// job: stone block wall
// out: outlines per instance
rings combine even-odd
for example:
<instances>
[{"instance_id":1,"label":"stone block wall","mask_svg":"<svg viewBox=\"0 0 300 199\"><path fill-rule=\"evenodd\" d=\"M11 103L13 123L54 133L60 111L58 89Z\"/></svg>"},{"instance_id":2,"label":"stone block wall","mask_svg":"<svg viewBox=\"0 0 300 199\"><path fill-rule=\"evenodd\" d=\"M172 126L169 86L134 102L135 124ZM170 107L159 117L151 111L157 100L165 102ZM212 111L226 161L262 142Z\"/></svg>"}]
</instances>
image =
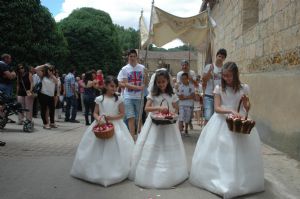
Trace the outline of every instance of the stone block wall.
<instances>
[{"instance_id":1,"label":"stone block wall","mask_svg":"<svg viewBox=\"0 0 300 199\"><path fill-rule=\"evenodd\" d=\"M228 0L219 0L212 10L212 17L217 21L217 27L215 30L213 56L219 48L225 48L229 51L227 60L235 60L241 68L241 72L246 73L280 70L300 69L300 12L295 12L300 9L300 1L290 0ZM253 15L257 14L257 19Z\"/></svg>"},{"instance_id":2,"label":"stone block wall","mask_svg":"<svg viewBox=\"0 0 300 199\"><path fill-rule=\"evenodd\" d=\"M213 60L217 49L222 48L227 49L228 53L227 61L234 61L238 64L241 74L241 79L250 85L252 91L251 98L253 106L251 113L253 117L257 120L257 127L261 137L264 142L289 154L296 159L300 159L300 103L299 105L300 93L298 86L300 82L300 1L295 0L219 0L213 8L211 14L217 24L215 31L215 35L213 49Z\"/></svg>"}]
</instances>

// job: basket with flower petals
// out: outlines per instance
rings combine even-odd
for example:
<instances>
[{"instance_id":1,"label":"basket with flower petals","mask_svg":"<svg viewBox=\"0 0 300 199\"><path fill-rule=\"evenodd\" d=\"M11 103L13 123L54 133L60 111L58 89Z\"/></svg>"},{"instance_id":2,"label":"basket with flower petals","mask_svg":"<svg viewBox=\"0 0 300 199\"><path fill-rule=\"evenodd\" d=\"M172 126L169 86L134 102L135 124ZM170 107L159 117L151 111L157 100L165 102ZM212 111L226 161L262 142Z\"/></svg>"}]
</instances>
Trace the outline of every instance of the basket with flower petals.
<instances>
[{"instance_id":1,"label":"basket with flower petals","mask_svg":"<svg viewBox=\"0 0 300 199\"><path fill-rule=\"evenodd\" d=\"M156 124L157 125L164 125L173 124L177 122L178 116L177 114L170 112L169 107L169 103L166 101L167 102L168 110L167 112L160 112L151 114L151 116L152 122ZM160 105L161 106L164 100L165 102L165 99L164 99L163 99Z\"/></svg>"},{"instance_id":2,"label":"basket with flower petals","mask_svg":"<svg viewBox=\"0 0 300 199\"><path fill-rule=\"evenodd\" d=\"M102 139L107 139L111 138L114 134L114 127L112 123L108 122L105 116L101 116L101 122L97 123L93 128L93 131L96 137Z\"/></svg>"},{"instance_id":3,"label":"basket with flower petals","mask_svg":"<svg viewBox=\"0 0 300 199\"><path fill-rule=\"evenodd\" d=\"M228 115L226 119L227 125L230 131L237 133L246 134L250 134L250 133L252 129L255 125L255 121L248 118L248 110L245 117L236 116L231 114ZM242 102L242 98L239 103L239 105L237 111L238 112L240 111L240 107Z\"/></svg>"}]
</instances>

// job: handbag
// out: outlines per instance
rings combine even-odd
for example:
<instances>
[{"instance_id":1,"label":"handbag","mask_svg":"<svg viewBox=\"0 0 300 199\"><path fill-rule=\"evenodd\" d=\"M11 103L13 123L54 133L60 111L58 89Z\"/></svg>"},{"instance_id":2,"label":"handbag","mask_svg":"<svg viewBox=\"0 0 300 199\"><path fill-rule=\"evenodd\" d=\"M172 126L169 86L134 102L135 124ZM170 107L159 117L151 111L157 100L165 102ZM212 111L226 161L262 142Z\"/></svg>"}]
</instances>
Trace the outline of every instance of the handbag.
<instances>
[{"instance_id":1,"label":"handbag","mask_svg":"<svg viewBox=\"0 0 300 199\"><path fill-rule=\"evenodd\" d=\"M25 91L27 96L32 96L32 92L29 90L27 90L23 81L23 78L21 78L21 83Z\"/></svg>"}]
</instances>

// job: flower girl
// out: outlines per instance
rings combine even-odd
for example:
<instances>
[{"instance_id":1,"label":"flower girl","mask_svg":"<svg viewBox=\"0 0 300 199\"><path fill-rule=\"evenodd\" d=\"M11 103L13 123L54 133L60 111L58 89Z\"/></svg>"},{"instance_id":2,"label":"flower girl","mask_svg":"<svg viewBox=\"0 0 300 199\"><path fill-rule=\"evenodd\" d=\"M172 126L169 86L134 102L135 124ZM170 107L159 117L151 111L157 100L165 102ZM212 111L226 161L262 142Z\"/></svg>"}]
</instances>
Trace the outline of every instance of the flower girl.
<instances>
[{"instance_id":1,"label":"flower girl","mask_svg":"<svg viewBox=\"0 0 300 199\"><path fill-rule=\"evenodd\" d=\"M145 109L149 114L138 138L134 150L132 158L132 165L129 177L129 179L133 180L136 185L148 188L170 188L184 181L188 176L188 171L184 147L178 127L175 123L166 125L158 125L152 122L151 114L160 112L163 113L171 112L169 113L177 113L178 107L176 103L178 100L177 96L173 94L173 90L170 83L170 78L168 72L164 70L156 71L156 74L153 85L152 92L148 95Z\"/></svg>"},{"instance_id":2,"label":"flower girl","mask_svg":"<svg viewBox=\"0 0 300 199\"><path fill-rule=\"evenodd\" d=\"M122 100L119 96L115 94L118 84L117 79L109 75L105 80L105 87L103 90L103 94L95 99L96 107L95 105L94 116L95 120L87 129L78 147L74 162L71 171L71 175L78 178L105 186L120 182L128 177L130 169L130 160L134 144L133 140L126 126L123 121L124 112L124 108ZM93 128L101 119L101 115L105 115L106 119L114 125L114 135L108 139L99 139L94 135Z\"/></svg>"},{"instance_id":3,"label":"flower girl","mask_svg":"<svg viewBox=\"0 0 300 199\"><path fill-rule=\"evenodd\" d=\"M190 182L194 185L220 195L224 198L230 198L251 193L259 192L264 190L264 178L263 165L261 153L261 143L256 128L253 128L250 134L243 134L231 132L228 128L226 121L226 115L229 114L240 117L245 115L245 111L242 113L237 113L237 109L240 99L242 99L242 105L247 112L250 107L247 96L249 92L249 87L245 84L241 84L237 65L233 62L228 62L223 66L222 75L221 86L216 86L214 91L215 105L215 112L201 133L197 143L193 157L190 178Z\"/></svg>"}]
</instances>

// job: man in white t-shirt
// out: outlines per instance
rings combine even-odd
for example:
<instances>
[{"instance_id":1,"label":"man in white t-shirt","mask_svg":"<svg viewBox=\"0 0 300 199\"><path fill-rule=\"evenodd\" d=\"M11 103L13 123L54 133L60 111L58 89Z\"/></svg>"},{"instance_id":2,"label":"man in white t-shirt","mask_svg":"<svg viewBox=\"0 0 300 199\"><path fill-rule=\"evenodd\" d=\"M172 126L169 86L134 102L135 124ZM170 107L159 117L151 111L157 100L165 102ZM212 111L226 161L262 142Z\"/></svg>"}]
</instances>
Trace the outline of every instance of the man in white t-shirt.
<instances>
[{"instance_id":1,"label":"man in white t-shirt","mask_svg":"<svg viewBox=\"0 0 300 199\"><path fill-rule=\"evenodd\" d=\"M183 73L188 73L189 75L189 79L190 83L195 83L196 79L196 73L192 70L190 70L189 62L186 60L182 60L181 62L181 66L182 70L177 73L177 81L178 85L182 83L181 77Z\"/></svg>"},{"instance_id":2,"label":"man in white t-shirt","mask_svg":"<svg viewBox=\"0 0 300 199\"><path fill-rule=\"evenodd\" d=\"M135 133L138 120L139 116L139 111L141 103L142 97L143 97L142 93L144 89L144 84L145 80L144 75L144 71L145 67L137 62L137 51L133 49L128 52L128 64L122 68L118 75L118 79L120 87L125 89L124 90L123 94L125 110L125 114L128 124L129 129L132 136L135 140Z\"/></svg>"},{"instance_id":3,"label":"man in white t-shirt","mask_svg":"<svg viewBox=\"0 0 300 199\"><path fill-rule=\"evenodd\" d=\"M215 86L217 85L221 85L221 81L222 75L221 76L222 68L222 67L227 56L227 51L224 49L219 49L216 55L216 60L214 64L209 64L205 66L203 73L203 77L202 79L204 87L203 86L204 94L204 111L205 125L209 120L214 112L214 100L213 91Z\"/></svg>"}]
</instances>

